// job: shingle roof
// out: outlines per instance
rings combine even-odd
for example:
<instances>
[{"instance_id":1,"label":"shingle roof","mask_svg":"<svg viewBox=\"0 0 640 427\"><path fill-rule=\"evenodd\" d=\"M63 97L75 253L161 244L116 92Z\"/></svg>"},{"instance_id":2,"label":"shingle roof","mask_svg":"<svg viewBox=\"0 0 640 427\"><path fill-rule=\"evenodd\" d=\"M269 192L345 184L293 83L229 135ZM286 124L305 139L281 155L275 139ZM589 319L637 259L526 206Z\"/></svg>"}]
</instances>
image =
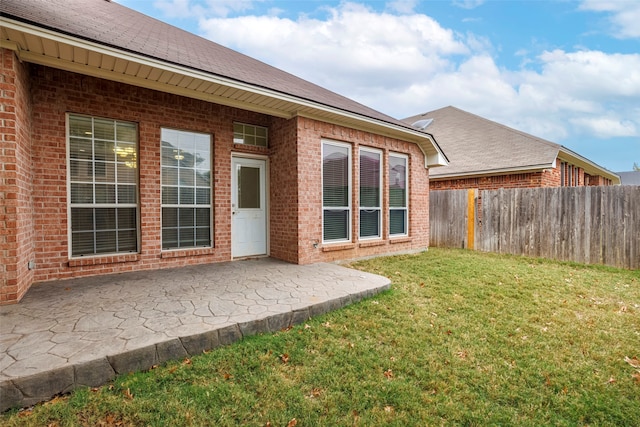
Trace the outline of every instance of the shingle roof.
<instances>
[{"instance_id":1,"label":"shingle roof","mask_svg":"<svg viewBox=\"0 0 640 427\"><path fill-rule=\"evenodd\" d=\"M630 171L626 172L618 172L617 174L620 176L622 185L636 185L640 186L640 171Z\"/></svg>"},{"instance_id":2,"label":"shingle roof","mask_svg":"<svg viewBox=\"0 0 640 427\"><path fill-rule=\"evenodd\" d=\"M620 183L619 176L575 152L563 146L464 111L450 106L403 119L405 123L412 124L420 120L433 119L426 130L438 140L438 144L447 154L449 165L443 168L431 169L430 177L443 179L465 176L498 175L555 168L557 158L583 168L589 175L599 175L611 180L615 185Z\"/></svg>"},{"instance_id":3,"label":"shingle roof","mask_svg":"<svg viewBox=\"0 0 640 427\"><path fill-rule=\"evenodd\" d=\"M127 51L257 86L367 117L408 128L405 123L354 101L257 60L108 0L0 0L0 15L107 46Z\"/></svg>"},{"instance_id":4,"label":"shingle roof","mask_svg":"<svg viewBox=\"0 0 640 427\"><path fill-rule=\"evenodd\" d=\"M449 167L434 169L431 173L432 178L445 177L483 175L541 169L552 167L556 158L563 153L574 158L580 156L557 144L514 129L451 106L443 108L403 119L406 123L411 124L422 119L434 119L427 129L437 140L442 149L446 152L449 162ZM587 159L581 158L590 163Z\"/></svg>"}]
</instances>

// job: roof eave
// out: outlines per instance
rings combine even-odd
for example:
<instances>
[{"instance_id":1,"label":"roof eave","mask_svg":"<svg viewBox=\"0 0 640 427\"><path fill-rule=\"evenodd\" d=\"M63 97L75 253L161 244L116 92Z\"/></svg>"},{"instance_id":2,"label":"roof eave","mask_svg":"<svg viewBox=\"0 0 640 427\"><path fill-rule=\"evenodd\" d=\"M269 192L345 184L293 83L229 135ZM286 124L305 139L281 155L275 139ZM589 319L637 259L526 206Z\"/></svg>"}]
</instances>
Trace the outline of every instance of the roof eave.
<instances>
[{"instance_id":1,"label":"roof eave","mask_svg":"<svg viewBox=\"0 0 640 427\"><path fill-rule=\"evenodd\" d=\"M617 185L621 184L620 176L615 173L604 168L584 157L561 145L557 157L583 169L590 175L598 175L611 180L613 184Z\"/></svg>"},{"instance_id":2,"label":"roof eave","mask_svg":"<svg viewBox=\"0 0 640 427\"><path fill-rule=\"evenodd\" d=\"M448 164L446 157L431 135L381 120L237 80L139 54L20 21L4 16L0 16L2 35L0 46L15 51L20 60L110 80L198 99L287 119L297 116L307 116L330 123L346 125L358 129L416 143L425 155L425 167L434 167ZM28 50L35 45L40 51Z\"/></svg>"}]
</instances>

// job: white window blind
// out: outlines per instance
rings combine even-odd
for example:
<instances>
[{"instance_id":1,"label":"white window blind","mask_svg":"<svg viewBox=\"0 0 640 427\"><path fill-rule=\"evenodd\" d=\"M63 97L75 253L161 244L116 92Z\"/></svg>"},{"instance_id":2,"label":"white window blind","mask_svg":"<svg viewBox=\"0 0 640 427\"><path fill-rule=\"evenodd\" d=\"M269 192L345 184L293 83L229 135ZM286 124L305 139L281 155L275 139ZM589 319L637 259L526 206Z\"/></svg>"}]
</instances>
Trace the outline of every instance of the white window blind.
<instances>
[{"instance_id":1,"label":"white window blind","mask_svg":"<svg viewBox=\"0 0 640 427\"><path fill-rule=\"evenodd\" d=\"M322 174L323 196L323 242L329 242L351 241L351 147L346 144L324 141L322 147Z\"/></svg>"},{"instance_id":2,"label":"white window blind","mask_svg":"<svg viewBox=\"0 0 640 427\"><path fill-rule=\"evenodd\" d=\"M92 255L137 252L138 248L137 217L138 206L137 201L137 125L133 123L76 115L68 115L68 122L70 226L71 230L71 257Z\"/></svg>"},{"instance_id":3,"label":"white window blind","mask_svg":"<svg viewBox=\"0 0 640 427\"><path fill-rule=\"evenodd\" d=\"M211 137L206 134L168 129L162 129L161 133L162 147L161 163L162 175L162 249L169 249L203 247L211 246L212 241L211 218Z\"/></svg>"},{"instance_id":4,"label":"white window blind","mask_svg":"<svg viewBox=\"0 0 640 427\"><path fill-rule=\"evenodd\" d=\"M407 189L408 175L408 159L406 155L390 153L389 158L389 232L390 236L408 235L408 193Z\"/></svg>"},{"instance_id":5,"label":"white window blind","mask_svg":"<svg viewBox=\"0 0 640 427\"><path fill-rule=\"evenodd\" d=\"M359 200L360 204L359 217L359 236L364 239L381 237L381 208L382 198L381 167L382 151L362 148L360 149L359 174Z\"/></svg>"}]
</instances>

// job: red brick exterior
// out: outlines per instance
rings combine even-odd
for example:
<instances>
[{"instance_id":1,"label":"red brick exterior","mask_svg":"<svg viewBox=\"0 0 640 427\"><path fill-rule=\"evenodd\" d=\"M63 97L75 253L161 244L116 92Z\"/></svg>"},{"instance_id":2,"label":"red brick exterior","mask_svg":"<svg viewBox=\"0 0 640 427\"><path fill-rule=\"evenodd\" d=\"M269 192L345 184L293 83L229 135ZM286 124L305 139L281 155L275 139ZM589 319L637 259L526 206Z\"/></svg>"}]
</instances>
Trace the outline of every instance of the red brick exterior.
<instances>
[{"instance_id":1,"label":"red brick exterior","mask_svg":"<svg viewBox=\"0 0 640 427\"><path fill-rule=\"evenodd\" d=\"M34 248L33 197L33 172L30 166L32 157L31 126L32 105L29 90L29 75L28 66L18 61L13 52L2 49L0 53L1 68L0 81L0 227L0 304L18 300L24 295L33 279L33 272L28 267L28 262L34 259Z\"/></svg>"},{"instance_id":2,"label":"red brick exterior","mask_svg":"<svg viewBox=\"0 0 640 427\"><path fill-rule=\"evenodd\" d=\"M257 113L36 65L19 64L12 52L2 49L2 174L0 183L1 209L0 259L2 267L0 303L17 302L34 282L138 270L157 269L231 260L231 154L259 155L269 161L269 255L295 264L344 259L426 248L428 244L428 172L424 167L424 158L417 145L306 118L298 117L288 120ZM67 175L66 119L68 112L137 123L139 134L138 162L139 182L140 247L138 253L70 259L69 253ZM380 241L359 242L355 231L351 244L322 246L321 142L323 138L350 143L353 151L353 230L357 230L358 196L357 190L358 162L357 151L360 146L376 147L384 151L385 189L388 179L386 175L387 153L393 151L408 154L410 171L410 235L406 238L390 240L387 232ZM161 251L160 131L164 127L207 133L213 136L213 248ZM269 129L269 148L247 146L233 143L233 121L265 126ZM383 226L388 229L388 202L385 195L383 210ZM36 263L33 270L26 268L32 259Z\"/></svg>"},{"instance_id":3,"label":"red brick exterior","mask_svg":"<svg viewBox=\"0 0 640 427\"><path fill-rule=\"evenodd\" d=\"M371 256L402 251L418 250L427 248L429 240L428 196L429 186L428 171L424 166L424 156L417 145L339 126L299 117L298 136L298 202L299 213L298 232L298 262L303 264L321 261L331 261ZM409 236L390 239L388 231L389 211L388 197L384 196L382 205L383 219L382 225L383 235L381 240L359 241L357 237L359 204L357 188L359 184L359 159L357 154L361 146L381 149L383 153L383 189L388 188L388 170L387 165L389 152L403 153L409 155ZM352 150L352 243L322 245L322 202L321 175L322 165L321 146L323 138L334 141L351 143Z\"/></svg>"},{"instance_id":4,"label":"red brick exterior","mask_svg":"<svg viewBox=\"0 0 640 427\"><path fill-rule=\"evenodd\" d=\"M557 159L555 168L536 172L507 174L454 179L441 179L433 176L430 181L430 190L437 190L466 189L493 190L503 188L530 188L572 186L585 186L612 185L612 181L601 176L593 176L586 174L582 168Z\"/></svg>"},{"instance_id":5,"label":"red brick exterior","mask_svg":"<svg viewBox=\"0 0 640 427\"><path fill-rule=\"evenodd\" d=\"M552 187L555 180L555 171L550 170L541 172L476 177L470 178L451 179L443 180L431 179L430 186L430 190L468 189L491 190L503 188L522 188L545 187Z\"/></svg>"},{"instance_id":6,"label":"red brick exterior","mask_svg":"<svg viewBox=\"0 0 640 427\"><path fill-rule=\"evenodd\" d=\"M269 160L270 174L270 215L269 219L270 239L270 255L275 258L298 264L298 250L299 228L298 219L299 211L298 180L299 171L297 137L297 120L274 119L269 130L269 143L271 152Z\"/></svg>"}]
</instances>

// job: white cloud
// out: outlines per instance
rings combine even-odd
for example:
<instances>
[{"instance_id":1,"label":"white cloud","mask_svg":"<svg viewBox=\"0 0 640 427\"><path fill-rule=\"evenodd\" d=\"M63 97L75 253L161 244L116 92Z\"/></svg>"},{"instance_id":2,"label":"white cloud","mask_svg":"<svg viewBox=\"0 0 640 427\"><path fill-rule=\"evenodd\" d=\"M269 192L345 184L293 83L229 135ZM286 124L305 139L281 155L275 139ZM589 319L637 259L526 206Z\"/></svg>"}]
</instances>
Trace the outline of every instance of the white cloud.
<instances>
[{"instance_id":1,"label":"white cloud","mask_svg":"<svg viewBox=\"0 0 640 427\"><path fill-rule=\"evenodd\" d=\"M439 70L451 67L449 56L469 54L468 47L450 30L445 29L428 16L416 14L399 16L388 13L378 13L363 5L354 3L342 3L339 7L326 9L327 16L325 20L301 16L295 20L273 16L245 16L228 19L211 19L201 20L200 27L205 36L222 44L231 47L343 94L352 96L388 90L392 91L409 85L413 81L425 79Z\"/></svg>"},{"instance_id":2,"label":"white cloud","mask_svg":"<svg viewBox=\"0 0 640 427\"><path fill-rule=\"evenodd\" d=\"M492 56L495 50L488 38L475 34L457 34L428 16L414 12L390 13L391 7L411 9L413 0L406 2L390 2L383 13L359 3L347 2L293 18L280 17L277 13L266 16L245 15L232 18L200 18L200 32L204 36L396 117L401 118L449 105L457 107L558 143L566 139L627 137L640 135L640 54L613 54L587 49L576 51L551 50L534 57L533 52L519 51L524 58L520 69L512 70L499 67Z\"/></svg>"},{"instance_id":3,"label":"white cloud","mask_svg":"<svg viewBox=\"0 0 640 427\"><path fill-rule=\"evenodd\" d=\"M584 0L579 9L583 10L608 13L612 32L615 37L626 39L627 38L640 38L640 2L628 0L624 1L620 0L616 1L590 0Z\"/></svg>"},{"instance_id":4,"label":"white cloud","mask_svg":"<svg viewBox=\"0 0 640 427\"><path fill-rule=\"evenodd\" d=\"M517 95L508 100L508 106L501 101L491 100L486 108L489 117L537 136L558 142L566 138L587 137L606 138L640 136L640 115L636 112L640 101L640 55L607 54L599 51L589 51L567 52L557 50L543 53L537 58L541 71L522 70L513 72L502 71L499 76L492 75L492 79L502 79L517 90Z\"/></svg>"},{"instance_id":5,"label":"white cloud","mask_svg":"<svg viewBox=\"0 0 640 427\"><path fill-rule=\"evenodd\" d=\"M491 56L492 46L488 39L473 34L461 35L443 27L430 17L420 14L398 15L376 12L362 4L344 3L334 8L328 8L324 19L301 16L295 20L271 16L243 16L229 19L215 18L201 20L200 27L205 36L364 103L396 117L404 117L448 105L453 105L547 139L558 141L571 135L591 133L600 137L639 135L640 119L628 117L629 108L640 101L640 55L607 54L597 51L568 52L557 50L545 52L535 59L540 71L500 69Z\"/></svg>"},{"instance_id":6,"label":"white cloud","mask_svg":"<svg viewBox=\"0 0 640 427\"><path fill-rule=\"evenodd\" d=\"M609 54L599 51L589 51L567 52L560 50L545 52L539 58L545 64L541 77L549 85L554 86L555 90L578 96L585 95L596 97L601 102L629 99L638 101L640 94L640 54Z\"/></svg>"},{"instance_id":7,"label":"white cloud","mask_svg":"<svg viewBox=\"0 0 640 427\"><path fill-rule=\"evenodd\" d=\"M620 117L613 116L611 117L579 117L571 119L571 123L578 128L582 129L586 133L594 135L600 138L625 137L638 136L638 124L628 120L621 119Z\"/></svg>"}]
</instances>

